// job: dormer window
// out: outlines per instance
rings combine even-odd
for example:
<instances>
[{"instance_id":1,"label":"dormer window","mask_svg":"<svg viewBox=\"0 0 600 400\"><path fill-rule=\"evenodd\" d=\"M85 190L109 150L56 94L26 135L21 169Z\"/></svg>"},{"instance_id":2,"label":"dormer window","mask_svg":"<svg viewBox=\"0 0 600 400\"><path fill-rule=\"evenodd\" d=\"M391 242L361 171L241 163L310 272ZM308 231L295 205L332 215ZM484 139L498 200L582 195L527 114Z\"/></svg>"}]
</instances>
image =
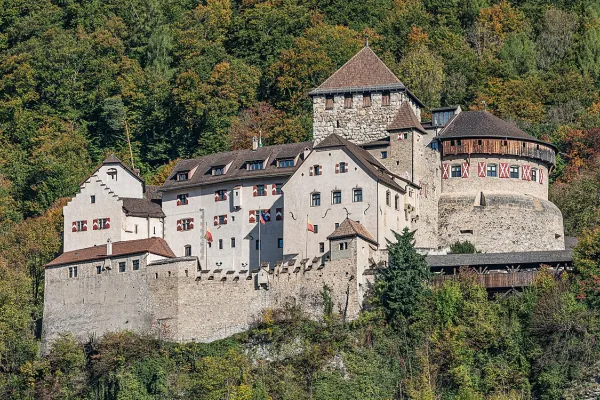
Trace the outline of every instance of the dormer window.
<instances>
[{"instance_id":1,"label":"dormer window","mask_svg":"<svg viewBox=\"0 0 600 400\"><path fill-rule=\"evenodd\" d=\"M189 178L189 171L181 171L177 173L176 177L177 181L187 181Z\"/></svg>"},{"instance_id":2,"label":"dormer window","mask_svg":"<svg viewBox=\"0 0 600 400\"><path fill-rule=\"evenodd\" d=\"M246 164L246 169L249 170L260 170L264 169L264 161L262 160L255 160L253 161L248 161Z\"/></svg>"},{"instance_id":3,"label":"dormer window","mask_svg":"<svg viewBox=\"0 0 600 400\"><path fill-rule=\"evenodd\" d=\"M278 160L277 164L278 168L285 168L294 167L295 163L293 158L288 158L290 159L282 159Z\"/></svg>"},{"instance_id":4,"label":"dormer window","mask_svg":"<svg viewBox=\"0 0 600 400\"><path fill-rule=\"evenodd\" d=\"M213 166L212 169L212 175L216 176L219 175L224 175L225 173L225 166Z\"/></svg>"}]
</instances>

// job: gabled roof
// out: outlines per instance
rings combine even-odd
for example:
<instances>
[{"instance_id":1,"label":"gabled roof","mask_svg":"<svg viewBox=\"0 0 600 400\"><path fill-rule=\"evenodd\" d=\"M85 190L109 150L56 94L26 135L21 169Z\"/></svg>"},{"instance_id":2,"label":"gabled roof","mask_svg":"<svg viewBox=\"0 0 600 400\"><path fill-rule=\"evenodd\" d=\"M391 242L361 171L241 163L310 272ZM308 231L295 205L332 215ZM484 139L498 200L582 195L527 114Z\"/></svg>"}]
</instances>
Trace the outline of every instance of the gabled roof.
<instances>
[{"instance_id":1,"label":"gabled roof","mask_svg":"<svg viewBox=\"0 0 600 400\"><path fill-rule=\"evenodd\" d=\"M119 199L121 199L123 203L123 208L127 216L137 217L141 217L146 218L146 217L157 218L164 218L165 215L162 209L158 204L151 201L147 199L131 198L124 197Z\"/></svg>"},{"instance_id":2,"label":"gabled roof","mask_svg":"<svg viewBox=\"0 0 600 400\"><path fill-rule=\"evenodd\" d=\"M408 102L403 102L395 116L393 121L387 128L388 131L411 129L415 129L424 134L428 134L427 133L421 124L418 117L416 116Z\"/></svg>"},{"instance_id":3,"label":"gabled roof","mask_svg":"<svg viewBox=\"0 0 600 400\"><path fill-rule=\"evenodd\" d=\"M106 244L102 245L65 252L47 264L46 267L50 267L67 264L74 264L88 261L101 260L108 258L137 254L150 253L169 258L176 257L165 240L157 237L151 238L117 242L112 244L112 254L107 257L106 250Z\"/></svg>"},{"instance_id":4,"label":"gabled roof","mask_svg":"<svg viewBox=\"0 0 600 400\"><path fill-rule=\"evenodd\" d=\"M368 47L363 47L362 49L320 85L310 93L311 95L338 91L342 89L352 90L365 89L375 90L379 88L380 90L387 89L405 89L404 85L373 51Z\"/></svg>"},{"instance_id":5,"label":"gabled roof","mask_svg":"<svg viewBox=\"0 0 600 400\"><path fill-rule=\"evenodd\" d=\"M237 180L279 176L284 177L291 176L304 161L300 156L293 167L279 168L276 161L279 158L290 158L299 155L307 148L312 150L312 142L302 142L261 147L256 150L245 149L213 154L193 159L181 160L173 169L172 173L159 190L163 191L200 185L217 184ZM262 170L245 170L246 161L267 160ZM195 170L186 182L174 180L178 172ZM212 175L212 168L229 165L227 172L222 175Z\"/></svg>"},{"instance_id":6,"label":"gabled roof","mask_svg":"<svg viewBox=\"0 0 600 400\"><path fill-rule=\"evenodd\" d=\"M389 187L393 188L403 193L406 191L394 180L396 178L406 183L412 184L412 183L392 173L388 170L366 150L351 142L335 134L331 134L324 139L315 146L314 147L315 150L329 148L346 148L364 167L367 171L374 175L375 179Z\"/></svg>"},{"instance_id":7,"label":"gabled roof","mask_svg":"<svg viewBox=\"0 0 600 400\"><path fill-rule=\"evenodd\" d=\"M361 224L351 219L347 218L335 229L333 233L326 238L330 240L340 239L344 238L357 236L363 239L376 245L379 245L376 241L366 228Z\"/></svg>"},{"instance_id":8,"label":"gabled roof","mask_svg":"<svg viewBox=\"0 0 600 400\"><path fill-rule=\"evenodd\" d=\"M109 155L102 163L95 168L93 172L88 175L80 184L80 187L84 183L91 177L96 174L103 165L118 164L122 166L125 169L134 177L138 180L145 186L145 182L140 175L138 171L133 169L126 165L118 158L113 154Z\"/></svg>"},{"instance_id":9,"label":"gabled roof","mask_svg":"<svg viewBox=\"0 0 600 400\"><path fill-rule=\"evenodd\" d=\"M542 143L554 147L554 146L538 139L525 132L516 126L486 111L462 111L454 116L446 125L438 137L441 140L457 138L498 138L517 139Z\"/></svg>"}]
</instances>

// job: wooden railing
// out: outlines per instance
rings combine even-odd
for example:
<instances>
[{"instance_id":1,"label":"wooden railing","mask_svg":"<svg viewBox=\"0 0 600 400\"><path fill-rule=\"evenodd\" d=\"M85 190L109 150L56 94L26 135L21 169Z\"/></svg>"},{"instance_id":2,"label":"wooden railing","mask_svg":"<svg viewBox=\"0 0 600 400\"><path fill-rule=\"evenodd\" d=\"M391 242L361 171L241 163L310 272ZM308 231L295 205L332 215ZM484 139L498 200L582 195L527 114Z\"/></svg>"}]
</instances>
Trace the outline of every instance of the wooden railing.
<instances>
[{"instance_id":1,"label":"wooden railing","mask_svg":"<svg viewBox=\"0 0 600 400\"><path fill-rule=\"evenodd\" d=\"M480 154L511 155L538 159L555 165L555 151L549 146L540 143L517 140L489 139L472 139L463 139L445 140L443 143L443 156L466 154L473 155Z\"/></svg>"},{"instance_id":2,"label":"wooden railing","mask_svg":"<svg viewBox=\"0 0 600 400\"><path fill-rule=\"evenodd\" d=\"M531 271L517 271L497 272L481 273L475 274L477 282L486 289L517 288L528 286L533 283L539 271L533 270ZM442 285L444 281L457 278L459 275L435 275L433 279L433 285L438 286Z\"/></svg>"}]
</instances>

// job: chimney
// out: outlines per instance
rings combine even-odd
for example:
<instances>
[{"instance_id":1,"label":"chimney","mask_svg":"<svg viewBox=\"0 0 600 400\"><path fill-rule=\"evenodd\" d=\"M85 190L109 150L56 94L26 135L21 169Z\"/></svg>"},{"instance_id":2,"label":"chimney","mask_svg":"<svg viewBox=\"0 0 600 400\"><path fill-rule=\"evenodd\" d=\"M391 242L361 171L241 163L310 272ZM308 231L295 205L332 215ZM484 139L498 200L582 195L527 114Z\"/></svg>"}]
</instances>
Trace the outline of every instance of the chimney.
<instances>
[{"instance_id":1,"label":"chimney","mask_svg":"<svg viewBox=\"0 0 600 400\"><path fill-rule=\"evenodd\" d=\"M106 253L107 256L112 255L112 243L110 238L107 240Z\"/></svg>"},{"instance_id":2,"label":"chimney","mask_svg":"<svg viewBox=\"0 0 600 400\"><path fill-rule=\"evenodd\" d=\"M259 143L258 145L258 140L256 136L255 135L252 139L252 150L255 151L258 149Z\"/></svg>"}]
</instances>

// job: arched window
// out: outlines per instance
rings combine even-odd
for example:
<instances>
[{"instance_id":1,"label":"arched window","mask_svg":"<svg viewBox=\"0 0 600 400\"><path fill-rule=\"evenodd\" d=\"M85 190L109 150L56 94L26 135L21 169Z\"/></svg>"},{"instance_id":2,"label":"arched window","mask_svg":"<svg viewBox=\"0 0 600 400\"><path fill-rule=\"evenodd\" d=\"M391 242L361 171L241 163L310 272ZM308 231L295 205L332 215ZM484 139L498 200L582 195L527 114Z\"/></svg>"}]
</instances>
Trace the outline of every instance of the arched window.
<instances>
[{"instance_id":1,"label":"arched window","mask_svg":"<svg viewBox=\"0 0 600 400\"><path fill-rule=\"evenodd\" d=\"M388 190L386 193L386 204L387 206L391 206L391 192Z\"/></svg>"}]
</instances>

